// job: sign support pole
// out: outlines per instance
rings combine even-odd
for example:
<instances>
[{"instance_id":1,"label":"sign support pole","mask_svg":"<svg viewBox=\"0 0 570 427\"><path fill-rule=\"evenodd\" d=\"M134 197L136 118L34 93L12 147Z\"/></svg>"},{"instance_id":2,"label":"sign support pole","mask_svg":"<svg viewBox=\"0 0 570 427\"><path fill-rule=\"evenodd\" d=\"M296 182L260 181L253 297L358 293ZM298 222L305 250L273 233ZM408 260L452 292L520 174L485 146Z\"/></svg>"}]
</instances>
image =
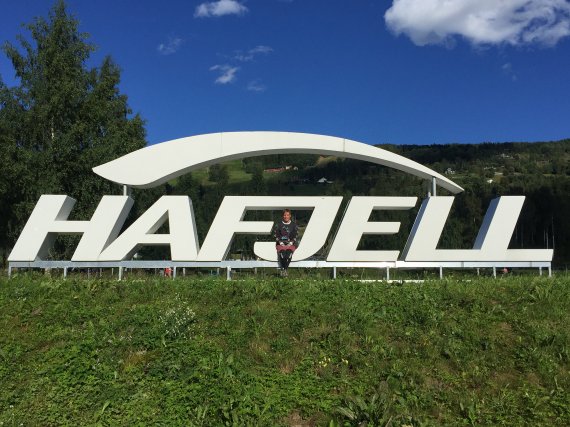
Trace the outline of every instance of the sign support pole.
<instances>
[{"instance_id":1,"label":"sign support pole","mask_svg":"<svg viewBox=\"0 0 570 427\"><path fill-rule=\"evenodd\" d=\"M123 185L123 195L126 196L130 196L131 190L128 185ZM118 280L121 281L123 277L123 268L121 265L118 270Z\"/></svg>"}]
</instances>

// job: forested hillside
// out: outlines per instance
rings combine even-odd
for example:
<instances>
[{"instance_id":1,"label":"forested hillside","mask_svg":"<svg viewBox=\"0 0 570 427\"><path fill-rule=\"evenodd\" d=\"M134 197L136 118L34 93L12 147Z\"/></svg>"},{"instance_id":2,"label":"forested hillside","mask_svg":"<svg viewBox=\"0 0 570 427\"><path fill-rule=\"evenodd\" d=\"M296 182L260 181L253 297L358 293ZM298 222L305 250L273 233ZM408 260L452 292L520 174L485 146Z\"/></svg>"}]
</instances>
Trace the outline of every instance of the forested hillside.
<instances>
[{"instance_id":1,"label":"forested hillside","mask_svg":"<svg viewBox=\"0 0 570 427\"><path fill-rule=\"evenodd\" d=\"M570 210L570 140L555 142L533 143L496 143L419 146L380 146L386 149L408 157L444 174L464 188L465 192L457 196L440 244L442 248L468 248L472 246L482 220L491 199L501 195L526 195L525 205L511 242L511 248L555 248L555 263L562 266L570 260L570 227L565 217ZM224 195L342 195L346 204L352 195L407 196L425 197L429 189L427 182L394 170L355 160L307 155L273 155L235 161L186 175L161 190L172 194L189 194L197 212L199 235L203 239ZM401 232L393 236L364 236L361 249L402 249L418 209L419 203L415 210L400 212L374 212L373 219L389 219L402 221ZM232 249L234 256L252 256L253 237L238 237ZM296 212L301 225L306 224L310 212ZM251 219L269 218L271 213L251 213ZM443 189L439 194L447 194Z\"/></svg>"}]
</instances>

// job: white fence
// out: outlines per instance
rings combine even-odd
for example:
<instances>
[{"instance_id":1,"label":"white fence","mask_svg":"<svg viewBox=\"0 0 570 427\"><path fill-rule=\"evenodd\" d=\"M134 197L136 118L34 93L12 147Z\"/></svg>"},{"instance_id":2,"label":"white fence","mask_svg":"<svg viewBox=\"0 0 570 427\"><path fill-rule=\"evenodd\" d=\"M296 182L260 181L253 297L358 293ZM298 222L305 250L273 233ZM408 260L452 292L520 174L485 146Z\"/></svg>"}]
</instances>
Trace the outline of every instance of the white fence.
<instances>
[{"instance_id":1,"label":"white fence","mask_svg":"<svg viewBox=\"0 0 570 427\"><path fill-rule=\"evenodd\" d=\"M62 269L65 278L69 269L101 269L118 268L118 280L122 279L124 269L163 269L170 268L172 272L172 278L176 277L178 270L188 268L220 268L226 270L226 279L231 280L232 269L278 268L278 262L264 261L227 260L227 261L212 262L148 261L91 262L57 261L9 262L8 273L9 278L14 269ZM328 268L332 270L332 278L336 278L338 268L362 268L385 269L387 281L390 279L390 269L413 270L434 269L439 270L439 277L442 278L444 269L470 269L491 268L495 277L498 269L509 268L535 268L539 270L539 274L542 275L543 269L547 269L550 278L552 274L551 262L407 262L403 261L387 262L329 262L322 260L307 260L290 263L290 268Z\"/></svg>"}]
</instances>

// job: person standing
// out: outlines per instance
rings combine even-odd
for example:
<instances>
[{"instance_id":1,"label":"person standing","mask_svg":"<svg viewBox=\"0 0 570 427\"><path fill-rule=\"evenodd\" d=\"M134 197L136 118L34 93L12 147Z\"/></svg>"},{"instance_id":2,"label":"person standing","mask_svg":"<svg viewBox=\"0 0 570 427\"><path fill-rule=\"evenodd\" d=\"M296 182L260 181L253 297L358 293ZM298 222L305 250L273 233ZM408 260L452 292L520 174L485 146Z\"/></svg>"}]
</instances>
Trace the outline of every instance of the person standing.
<instances>
[{"instance_id":1,"label":"person standing","mask_svg":"<svg viewBox=\"0 0 570 427\"><path fill-rule=\"evenodd\" d=\"M275 223L272 230L272 234L276 241L276 247L279 266L281 270L281 276L286 277L288 276L288 268L292 258L293 254L297 247L298 229L297 224L292 219L291 212L289 209L285 209L282 214L282 218Z\"/></svg>"}]
</instances>

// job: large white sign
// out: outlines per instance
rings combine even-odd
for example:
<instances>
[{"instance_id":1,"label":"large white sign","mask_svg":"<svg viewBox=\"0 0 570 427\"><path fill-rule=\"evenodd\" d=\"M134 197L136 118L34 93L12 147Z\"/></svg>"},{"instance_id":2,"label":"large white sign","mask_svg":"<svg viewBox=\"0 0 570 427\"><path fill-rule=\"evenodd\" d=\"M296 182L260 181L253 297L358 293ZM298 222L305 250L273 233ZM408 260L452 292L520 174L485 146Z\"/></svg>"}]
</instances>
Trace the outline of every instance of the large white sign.
<instances>
[{"instance_id":1,"label":"large white sign","mask_svg":"<svg viewBox=\"0 0 570 427\"><path fill-rule=\"evenodd\" d=\"M235 234L269 234L273 223L265 221L243 221L247 210L276 210L286 208L313 211L299 247L294 254L293 261L303 260L316 254L326 243L343 197L273 197L229 196L225 197L201 247L198 239L192 201L186 196L163 196L129 227L120 233L134 201L128 196L104 196L90 221L67 221L76 200L64 195L42 195L9 257L9 261L35 261L45 259L57 234L82 234L71 261L118 261L130 259L139 248L146 245L169 245L172 261L220 261L225 260ZM372 222L368 220L373 210L404 210L416 207L417 197L360 197L351 198L326 261L342 262L359 261L370 262L403 260L417 262L449 261L484 262L552 261L553 251L548 249L517 250L507 249L524 201L524 196L505 196L492 200L472 250L436 249L453 202L454 196L429 197L423 201L402 255L399 251L358 251L357 247L363 235L372 234L381 235L399 233L400 222ZM96 173L122 185L140 188L154 187L195 169L231 159L278 153L318 153L358 159L395 168L434 182L456 195L463 189L443 176L409 159L375 147L344 139L318 135L272 132L236 132L195 136L147 147L95 168ZM277 260L274 242L257 242L254 247L255 255L266 260ZM157 230L167 222L170 233L156 234Z\"/></svg>"}]
</instances>

